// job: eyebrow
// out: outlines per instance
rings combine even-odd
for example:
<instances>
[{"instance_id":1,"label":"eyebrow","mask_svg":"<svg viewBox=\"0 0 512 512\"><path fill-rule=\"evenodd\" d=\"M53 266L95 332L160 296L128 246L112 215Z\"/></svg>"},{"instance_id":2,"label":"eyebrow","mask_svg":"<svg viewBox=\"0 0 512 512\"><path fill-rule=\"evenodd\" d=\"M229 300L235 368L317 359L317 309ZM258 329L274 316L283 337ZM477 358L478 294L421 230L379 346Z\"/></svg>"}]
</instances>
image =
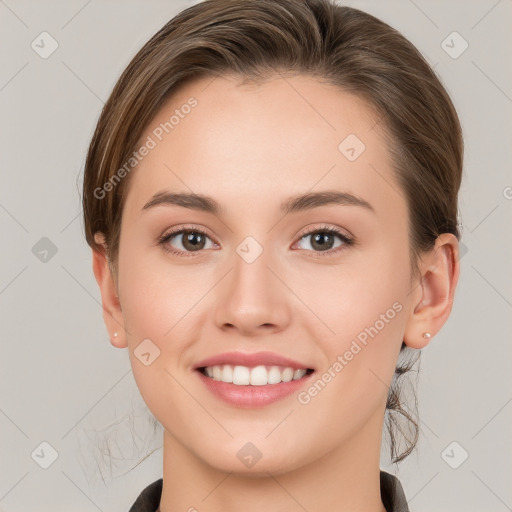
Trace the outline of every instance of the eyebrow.
<instances>
[{"instance_id":1,"label":"eyebrow","mask_svg":"<svg viewBox=\"0 0 512 512\"><path fill-rule=\"evenodd\" d=\"M280 210L284 215L328 205L359 206L375 213L375 211L371 204L363 199L349 193L334 191L324 191L320 192L310 193L289 198L280 205ZM190 209L207 212L216 215L222 214L223 209L217 201L210 197L201 194L191 193L175 193L166 191L162 191L157 193L143 206L142 210L146 210L160 205L167 206L175 205Z\"/></svg>"}]
</instances>

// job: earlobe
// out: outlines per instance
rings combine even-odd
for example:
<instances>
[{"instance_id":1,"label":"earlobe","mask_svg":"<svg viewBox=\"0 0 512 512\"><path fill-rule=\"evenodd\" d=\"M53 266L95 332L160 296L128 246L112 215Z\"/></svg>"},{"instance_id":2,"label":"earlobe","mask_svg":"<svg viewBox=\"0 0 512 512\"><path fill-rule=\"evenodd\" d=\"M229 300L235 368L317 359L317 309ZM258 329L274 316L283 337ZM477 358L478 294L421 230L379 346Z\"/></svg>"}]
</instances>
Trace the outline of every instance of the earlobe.
<instances>
[{"instance_id":1,"label":"earlobe","mask_svg":"<svg viewBox=\"0 0 512 512\"><path fill-rule=\"evenodd\" d=\"M96 243L104 248L101 250L92 249L92 259L93 271L101 293L104 320L110 339L112 345L118 348L127 348L126 333L124 327L124 321L114 279L111 271L106 253L104 241L104 236L100 233L95 233L95 239Z\"/></svg>"},{"instance_id":2,"label":"earlobe","mask_svg":"<svg viewBox=\"0 0 512 512\"><path fill-rule=\"evenodd\" d=\"M437 238L434 248L423 259L420 265L421 277L415 297L416 302L414 306L404 334L404 341L407 346L417 349L424 348L441 329L451 313L455 291L458 280L460 267L458 253L458 239L452 234L444 233Z\"/></svg>"}]
</instances>

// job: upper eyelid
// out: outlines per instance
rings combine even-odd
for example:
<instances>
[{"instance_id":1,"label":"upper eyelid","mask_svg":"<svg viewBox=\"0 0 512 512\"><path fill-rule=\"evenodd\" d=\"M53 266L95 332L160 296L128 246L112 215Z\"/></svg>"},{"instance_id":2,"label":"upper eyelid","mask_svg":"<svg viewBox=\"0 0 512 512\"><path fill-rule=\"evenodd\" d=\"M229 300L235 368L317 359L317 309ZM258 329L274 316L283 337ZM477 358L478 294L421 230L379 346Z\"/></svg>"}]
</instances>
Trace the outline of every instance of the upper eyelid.
<instances>
[{"instance_id":1,"label":"upper eyelid","mask_svg":"<svg viewBox=\"0 0 512 512\"><path fill-rule=\"evenodd\" d=\"M343 228L330 226L326 225L321 226L312 228L305 228L299 232L298 237L300 238L314 234L318 232L321 232L334 230L338 236L344 236L347 238L352 240L354 238L352 234Z\"/></svg>"},{"instance_id":2,"label":"upper eyelid","mask_svg":"<svg viewBox=\"0 0 512 512\"><path fill-rule=\"evenodd\" d=\"M209 233L209 232L206 228L193 226L179 226L164 232L158 239L163 239L181 234L185 232L199 232L207 236L215 242L215 237Z\"/></svg>"}]
</instances>

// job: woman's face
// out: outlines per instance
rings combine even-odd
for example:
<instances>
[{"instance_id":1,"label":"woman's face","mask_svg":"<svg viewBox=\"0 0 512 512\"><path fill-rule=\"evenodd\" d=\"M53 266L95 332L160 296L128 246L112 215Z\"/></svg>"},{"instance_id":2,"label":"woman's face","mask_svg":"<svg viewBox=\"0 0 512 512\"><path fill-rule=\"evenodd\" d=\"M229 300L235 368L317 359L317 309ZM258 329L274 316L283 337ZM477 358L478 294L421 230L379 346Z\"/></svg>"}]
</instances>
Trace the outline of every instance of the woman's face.
<instances>
[{"instance_id":1,"label":"woman's face","mask_svg":"<svg viewBox=\"0 0 512 512\"><path fill-rule=\"evenodd\" d=\"M210 466L227 471L279 473L309 464L329 454L379 453L386 397L406 328L419 296L410 275L407 204L395 179L378 121L365 103L335 87L302 75L286 79L276 78L262 84L241 86L232 78L207 78L187 84L166 102L140 141L148 148L132 173L124 208L120 240L118 292L134 376L146 404L165 429L167 442L181 447ZM207 371L230 380L230 370L221 363L232 363L238 384L224 383L204 375L196 368L217 355ZM166 194L198 194L219 206L215 212L201 201L182 198L179 203L161 198ZM262 385L270 379L289 379L292 374L299 380ZM243 359L243 355L263 354L262 359ZM284 367L315 371L292 373Z\"/></svg>"}]
</instances>

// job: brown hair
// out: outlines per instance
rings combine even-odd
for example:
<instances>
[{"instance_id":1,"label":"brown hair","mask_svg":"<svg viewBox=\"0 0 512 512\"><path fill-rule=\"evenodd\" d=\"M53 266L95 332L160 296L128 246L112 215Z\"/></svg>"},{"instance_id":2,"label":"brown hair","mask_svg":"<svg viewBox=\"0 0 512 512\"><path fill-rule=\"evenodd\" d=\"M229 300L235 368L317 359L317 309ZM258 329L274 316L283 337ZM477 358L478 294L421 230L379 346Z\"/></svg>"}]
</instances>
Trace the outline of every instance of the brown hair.
<instances>
[{"instance_id":1,"label":"brown hair","mask_svg":"<svg viewBox=\"0 0 512 512\"><path fill-rule=\"evenodd\" d=\"M432 247L440 233L451 233L460 238L457 217L457 196L460 185L463 161L463 139L459 119L448 94L435 73L412 43L390 26L369 14L353 8L339 6L328 0L206 0L180 12L151 38L134 57L120 77L102 111L88 151L84 172L83 203L86 240L93 249L102 250L94 241L95 232L104 233L108 259L116 277L123 202L130 178L126 171L120 180L119 169L130 159L144 131L166 99L180 86L197 77L235 75L246 81L262 81L277 73L310 75L364 99L380 116L399 185L408 205L410 221L411 262L415 273L418 255ZM398 462L411 452L418 438L418 426L413 417L401 406L399 379L413 367L411 361L398 364L388 399L387 408L392 457ZM398 455L392 426L397 423L394 413L405 417L412 426L412 435L408 436L408 448ZM408 351L403 343L401 356Z\"/></svg>"}]
</instances>

